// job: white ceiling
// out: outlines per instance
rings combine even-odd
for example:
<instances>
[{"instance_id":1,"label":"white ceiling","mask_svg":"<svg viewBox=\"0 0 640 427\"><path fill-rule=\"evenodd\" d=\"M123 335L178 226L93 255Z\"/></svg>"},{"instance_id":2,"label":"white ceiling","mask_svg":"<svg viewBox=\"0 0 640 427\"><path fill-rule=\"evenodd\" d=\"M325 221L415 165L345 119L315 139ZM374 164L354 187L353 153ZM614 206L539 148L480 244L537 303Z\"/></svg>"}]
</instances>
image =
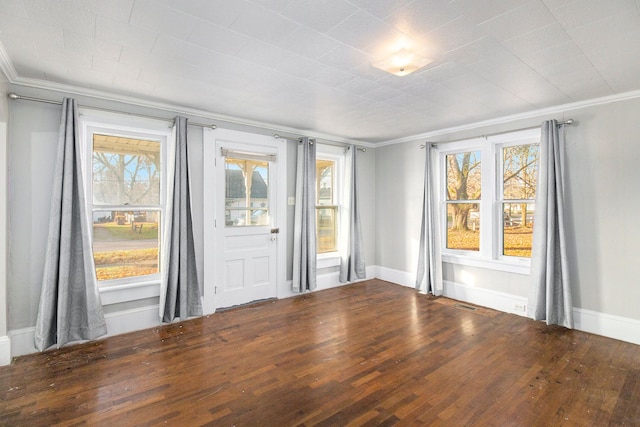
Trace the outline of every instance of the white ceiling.
<instances>
[{"instance_id":1,"label":"white ceiling","mask_svg":"<svg viewBox=\"0 0 640 427\"><path fill-rule=\"evenodd\" d=\"M455 126L640 89L640 0L167 0L0 0L0 55L2 68L12 83L51 87L59 84L122 95L305 131L365 142L381 142ZM409 76L397 77L373 68L371 64L389 56L400 44L434 60L432 64Z\"/></svg>"}]
</instances>

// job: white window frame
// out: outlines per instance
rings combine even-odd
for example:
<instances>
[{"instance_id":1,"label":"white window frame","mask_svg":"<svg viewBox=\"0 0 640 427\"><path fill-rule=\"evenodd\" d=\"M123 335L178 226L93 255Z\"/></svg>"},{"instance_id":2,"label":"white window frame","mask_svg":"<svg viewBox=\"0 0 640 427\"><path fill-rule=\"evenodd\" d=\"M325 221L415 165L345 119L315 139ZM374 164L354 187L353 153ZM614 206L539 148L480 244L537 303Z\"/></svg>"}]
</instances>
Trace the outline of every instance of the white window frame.
<instances>
[{"instance_id":1,"label":"white window frame","mask_svg":"<svg viewBox=\"0 0 640 427\"><path fill-rule=\"evenodd\" d=\"M167 197L167 156L172 134L172 124L167 121L148 119L121 114L104 112L88 109L80 109L80 121L82 144L83 171L85 184L84 191L88 214L89 231L93 230L92 222L93 198L92 190L93 154L93 134L97 133L102 134L123 136L135 138L156 140L160 142L161 149L160 186L160 222L165 221ZM160 282L161 272L153 275L107 280L97 282L103 305L107 305L148 298L158 297L160 293ZM159 234L163 226L159 224Z\"/></svg>"},{"instance_id":2,"label":"white window frame","mask_svg":"<svg viewBox=\"0 0 640 427\"><path fill-rule=\"evenodd\" d=\"M316 160L329 160L335 162L334 193L334 201L338 207L336 215L337 233L337 250L332 252L317 253L317 268L319 269L340 266L340 259L343 248L341 248L341 219L343 196L344 168L345 162L345 148L320 144L318 144L316 150Z\"/></svg>"},{"instance_id":3,"label":"white window frame","mask_svg":"<svg viewBox=\"0 0 640 427\"><path fill-rule=\"evenodd\" d=\"M468 266L485 268L523 274L530 274L530 258L501 255L502 223L502 185L501 181L502 173L502 162L501 155L503 147L533 144L539 144L541 131L537 128L491 136L484 138L476 138L449 143L442 143L437 146L438 155L436 167L436 171L438 190L438 204L440 208L440 221L442 244L442 258L444 262ZM465 251L446 248L447 229L446 176L446 155L467 151L480 151L481 161L481 180L482 190L481 199L477 202L480 206L480 251Z\"/></svg>"}]
</instances>

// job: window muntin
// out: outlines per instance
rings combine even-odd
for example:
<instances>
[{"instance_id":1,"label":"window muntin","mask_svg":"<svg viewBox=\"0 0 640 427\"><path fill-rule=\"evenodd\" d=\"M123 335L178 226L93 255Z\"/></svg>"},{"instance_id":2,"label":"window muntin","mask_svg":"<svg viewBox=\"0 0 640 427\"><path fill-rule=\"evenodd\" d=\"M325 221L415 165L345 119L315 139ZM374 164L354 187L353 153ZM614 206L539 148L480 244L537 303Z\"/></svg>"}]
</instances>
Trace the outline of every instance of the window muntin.
<instances>
[{"instance_id":1,"label":"window muntin","mask_svg":"<svg viewBox=\"0 0 640 427\"><path fill-rule=\"evenodd\" d=\"M539 153L539 144L523 144L501 147L502 173L500 196L500 201L502 208L501 246L500 251L503 256L531 257L533 230L533 217L535 206L534 202L538 175Z\"/></svg>"},{"instance_id":2,"label":"window muntin","mask_svg":"<svg viewBox=\"0 0 640 427\"><path fill-rule=\"evenodd\" d=\"M335 160L323 159L316 159L316 222L317 244L317 253L337 252L338 248L338 207L336 197L336 179L337 165Z\"/></svg>"},{"instance_id":3,"label":"window muntin","mask_svg":"<svg viewBox=\"0 0 640 427\"><path fill-rule=\"evenodd\" d=\"M455 250L480 251L480 216L479 203L469 203L469 201L481 201L481 152L476 150L447 154L445 158L446 176L446 215L447 221L446 248Z\"/></svg>"},{"instance_id":4,"label":"window muntin","mask_svg":"<svg viewBox=\"0 0 640 427\"><path fill-rule=\"evenodd\" d=\"M433 166L439 169L442 242L444 259L450 262L472 265L485 265L489 268L505 269L519 273L528 266L531 254L535 192L538 170L539 130L535 129L439 145L439 161ZM455 192L451 187L455 182L455 161L460 171L464 172L465 152L469 157L469 169L473 164L473 152L479 153L475 160L481 160L478 178L467 179L465 191ZM469 209L466 219L467 230L479 230L477 241L458 239L453 231L454 217L454 208L456 204L464 205L457 210ZM473 189L479 181L481 188L480 195ZM469 188L470 180L473 188Z\"/></svg>"},{"instance_id":5,"label":"window muntin","mask_svg":"<svg viewBox=\"0 0 640 427\"><path fill-rule=\"evenodd\" d=\"M99 287L123 283L132 283L159 279L160 267L161 223L166 198L163 193L165 189L163 173L164 149L169 133L122 126L84 122L88 165L87 202L91 216L92 230L92 249Z\"/></svg>"},{"instance_id":6,"label":"window muntin","mask_svg":"<svg viewBox=\"0 0 640 427\"><path fill-rule=\"evenodd\" d=\"M268 199L269 185L269 161L255 160L225 157L225 226L230 227L262 226L270 224Z\"/></svg>"}]
</instances>

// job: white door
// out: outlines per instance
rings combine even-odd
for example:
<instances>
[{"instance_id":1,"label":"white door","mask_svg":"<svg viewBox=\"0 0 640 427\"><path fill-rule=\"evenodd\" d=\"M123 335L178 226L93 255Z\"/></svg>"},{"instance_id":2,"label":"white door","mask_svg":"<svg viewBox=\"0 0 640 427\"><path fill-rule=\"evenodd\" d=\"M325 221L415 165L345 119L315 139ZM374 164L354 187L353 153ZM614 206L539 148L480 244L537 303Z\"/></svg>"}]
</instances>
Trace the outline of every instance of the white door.
<instances>
[{"instance_id":1,"label":"white door","mask_svg":"<svg viewBox=\"0 0 640 427\"><path fill-rule=\"evenodd\" d=\"M213 220L213 229L209 237L213 237L213 245L207 243L204 249L213 248L213 254L204 254L211 260L205 263L205 273L212 267L213 271L205 275L205 312L212 312L217 308L234 306L258 300L276 297L279 265L278 258L279 248L284 245L278 224L281 223L279 213L284 210L279 204L279 182L282 169L282 156L276 140L269 137L230 131L211 130L215 137L214 141L205 137L205 147L214 146L214 151L205 149L205 169L214 169L210 176L214 182L205 182L205 198L213 199L211 204L205 203L205 222Z\"/></svg>"}]
</instances>

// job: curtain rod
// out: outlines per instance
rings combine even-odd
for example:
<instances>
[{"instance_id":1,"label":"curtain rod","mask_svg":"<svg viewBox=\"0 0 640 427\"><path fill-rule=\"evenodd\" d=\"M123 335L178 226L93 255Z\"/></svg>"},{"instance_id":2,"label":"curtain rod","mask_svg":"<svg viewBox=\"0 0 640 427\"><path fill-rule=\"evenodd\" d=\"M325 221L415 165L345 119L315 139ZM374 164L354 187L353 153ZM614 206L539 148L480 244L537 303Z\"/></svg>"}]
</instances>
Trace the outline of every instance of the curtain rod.
<instances>
[{"instance_id":1,"label":"curtain rod","mask_svg":"<svg viewBox=\"0 0 640 427\"><path fill-rule=\"evenodd\" d=\"M360 147L354 144L351 144L339 142L327 141L326 140L320 144L323 144L338 147L349 147L350 145L354 145L358 151L366 152L366 147ZM272 135L277 139L289 140L301 142L301 138L296 137L290 138L276 134ZM313 143L317 142L315 138L309 140Z\"/></svg>"},{"instance_id":2,"label":"curtain rod","mask_svg":"<svg viewBox=\"0 0 640 427\"><path fill-rule=\"evenodd\" d=\"M123 114L138 117L168 122L173 122L173 119L168 119L168 118L150 115L138 113L125 112L116 110L98 107L84 106L79 105L80 108L83 108L111 113ZM62 105L62 101L58 101L31 97L19 95L15 93L11 92L7 95L10 100L24 100L58 105ZM204 124L193 122L188 122L189 125L206 128L216 129L218 127L214 124Z\"/></svg>"},{"instance_id":3,"label":"curtain rod","mask_svg":"<svg viewBox=\"0 0 640 427\"><path fill-rule=\"evenodd\" d=\"M495 136L502 135L515 132L536 129L541 127L539 126L531 126L533 127L528 127L499 132L488 134L479 135L474 137L469 137L448 141L440 143L434 144L432 145L436 146L440 144L445 144L462 141L479 138L483 138L486 139L490 137ZM574 123L574 119L566 119L568 120L558 122L556 126L561 126L570 125ZM427 146L425 144L421 144L419 148L423 149Z\"/></svg>"}]
</instances>

